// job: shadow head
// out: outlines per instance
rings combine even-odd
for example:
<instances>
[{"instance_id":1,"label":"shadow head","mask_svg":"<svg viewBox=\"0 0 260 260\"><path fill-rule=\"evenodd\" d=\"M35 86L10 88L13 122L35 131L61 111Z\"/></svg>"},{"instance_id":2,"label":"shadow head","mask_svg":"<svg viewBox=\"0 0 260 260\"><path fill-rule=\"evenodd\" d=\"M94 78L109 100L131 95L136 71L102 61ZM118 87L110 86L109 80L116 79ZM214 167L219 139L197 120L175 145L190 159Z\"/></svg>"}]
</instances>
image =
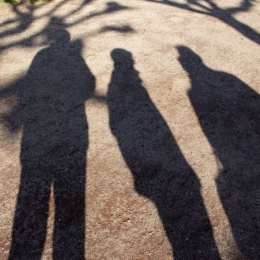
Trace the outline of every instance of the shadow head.
<instances>
[{"instance_id":1,"label":"shadow head","mask_svg":"<svg viewBox=\"0 0 260 260\"><path fill-rule=\"evenodd\" d=\"M70 36L69 32L63 29L50 29L47 36L49 42L52 44L58 45L63 44L68 44L70 41Z\"/></svg>"},{"instance_id":2,"label":"shadow head","mask_svg":"<svg viewBox=\"0 0 260 260\"><path fill-rule=\"evenodd\" d=\"M182 66L188 73L192 73L193 72L203 65L203 62L199 55L198 55L193 51L189 48L185 46L181 45L176 47L179 53L179 55L178 59Z\"/></svg>"},{"instance_id":3,"label":"shadow head","mask_svg":"<svg viewBox=\"0 0 260 260\"><path fill-rule=\"evenodd\" d=\"M52 17L46 29L45 34L47 42L47 43L52 44L66 44L70 42L70 35L68 31L66 30L65 29L65 25L62 20L58 17Z\"/></svg>"},{"instance_id":4,"label":"shadow head","mask_svg":"<svg viewBox=\"0 0 260 260\"><path fill-rule=\"evenodd\" d=\"M134 66L134 60L132 56L131 52L130 52L126 50L117 48L118 49L114 49L111 53L111 56L115 64L115 66L125 68L130 68Z\"/></svg>"}]
</instances>

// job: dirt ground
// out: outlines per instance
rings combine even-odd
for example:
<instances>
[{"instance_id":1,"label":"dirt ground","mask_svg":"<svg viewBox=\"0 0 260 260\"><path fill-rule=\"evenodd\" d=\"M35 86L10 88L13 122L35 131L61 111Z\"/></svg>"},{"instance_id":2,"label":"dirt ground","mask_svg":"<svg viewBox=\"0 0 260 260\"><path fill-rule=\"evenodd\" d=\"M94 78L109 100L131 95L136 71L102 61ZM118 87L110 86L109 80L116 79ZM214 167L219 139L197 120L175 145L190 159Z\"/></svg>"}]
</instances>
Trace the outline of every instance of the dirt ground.
<instances>
[{"instance_id":1,"label":"dirt ground","mask_svg":"<svg viewBox=\"0 0 260 260\"><path fill-rule=\"evenodd\" d=\"M113 2L102 0L53 0L45 4L24 4L14 6L0 2L0 206L0 259L188 259L260 259L260 45L260 2L248 0L213 1L163 0L117 0Z\"/></svg>"}]
</instances>

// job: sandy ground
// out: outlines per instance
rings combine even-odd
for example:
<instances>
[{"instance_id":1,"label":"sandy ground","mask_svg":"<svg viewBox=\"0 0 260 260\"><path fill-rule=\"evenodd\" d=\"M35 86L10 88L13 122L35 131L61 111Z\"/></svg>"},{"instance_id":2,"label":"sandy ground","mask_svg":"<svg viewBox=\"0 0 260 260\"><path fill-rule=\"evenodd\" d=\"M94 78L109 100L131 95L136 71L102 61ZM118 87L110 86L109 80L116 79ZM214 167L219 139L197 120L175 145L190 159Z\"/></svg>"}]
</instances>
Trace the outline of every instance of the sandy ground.
<instances>
[{"instance_id":1,"label":"sandy ground","mask_svg":"<svg viewBox=\"0 0 260 260\"><path fill-rule=\"evenodd\" d=\"M0 3L0 119L0 259L60 259L260 259L260 96L260 2L247 0L191 1L120 0L113 2L104 1L54 0L47 4L13 6Z\"/></svg>"}]
</instances>

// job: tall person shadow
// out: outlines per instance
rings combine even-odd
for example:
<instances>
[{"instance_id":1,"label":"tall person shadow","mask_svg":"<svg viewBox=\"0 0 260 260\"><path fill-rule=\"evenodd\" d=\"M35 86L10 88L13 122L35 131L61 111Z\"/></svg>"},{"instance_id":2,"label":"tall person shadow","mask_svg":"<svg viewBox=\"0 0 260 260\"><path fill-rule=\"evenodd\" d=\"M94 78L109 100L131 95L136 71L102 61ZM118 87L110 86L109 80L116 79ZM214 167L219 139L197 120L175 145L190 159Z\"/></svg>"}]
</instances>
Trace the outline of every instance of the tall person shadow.
<instances>
[{"instance_id":1,"label":"tall person shadow","mask_svg":"<svg viewBox=\"0 0 260 260\"><path fill-rule=\"evenodd\" d=\"M13 134L22 127L22 136L20 157L21 165L21 172L20 185L15 213L9 259L41 259L46 238L48 213L51 188L53 188L55 207L55 214L53 240L53 259L84 259L85 219L85 193L86 153L88 146L88 127L85 112L85 101L92 96L95 86L95 79L81 56L82 44L80 40L71 42L69 33L65 30L48 30L48 37L51 42L50 46L38 52L33 61L26 76L0 92L0 98L11 96L17 96L17 105L2 120Z\"/></svg>"},{"instance_id":2,"label":"tall person shadow","mask_svg":"<svg viewBox=\"0 0 260 260\"><path fill-rule=\"evenodd\" d=\"M174 259L220 259L215 243L212 230L203 202L200 192L200 184L195 174L183 156L170 130L162 116L153 103L144 87L134 67L134 61L130 52L123 49L114 49L111 54L114 63L114 67L108 93L107 101L108 101L111 131L116 138L122 154L133 176L136 191L141 195L146 197L152 201L156 206L174 253Z\"/></svg>"},{"instance_id":3,"label":"tall person shadow","mask_svg":"<svg viewBox=\"0 0 260 260\"><path fill-rule=\"evenodd\" d=\"M197 115L201 126L222 165L216 180L219 195L230 223L234 237L242 253L249 259L259 259L260 253L260 140L260 98L258 94L243 82L234 76L223 72L215 71L207 67L199 56L187 47L179 45L178 50L180 55L179 60L183 67L187 72L190 78L191 84L191 89L189 92L189 97Z\"/></svg>"}]
</instances>

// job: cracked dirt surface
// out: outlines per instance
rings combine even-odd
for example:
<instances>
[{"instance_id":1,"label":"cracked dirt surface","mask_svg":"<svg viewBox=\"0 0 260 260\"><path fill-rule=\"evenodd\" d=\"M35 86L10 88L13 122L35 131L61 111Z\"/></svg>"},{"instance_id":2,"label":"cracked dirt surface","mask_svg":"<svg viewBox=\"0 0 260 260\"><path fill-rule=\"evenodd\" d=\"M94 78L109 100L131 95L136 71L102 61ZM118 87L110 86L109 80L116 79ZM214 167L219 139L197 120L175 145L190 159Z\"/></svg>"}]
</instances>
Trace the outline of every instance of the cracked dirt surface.
<instances>
[{"instance_id":1,"label":"cracked dirt surface","mask_svg":"<svg viewBox=\"0 0 260 260\"><path fill-rule=\"evenodd\" d=\"M119 0L115 2L104 1L54 0L46 4L12 6L0 2L0 148L0 259L135 259L259 259L260 253L260 90L260 2L247 0L215 1L191 1Z\"/></svg>"}]
</instances>

